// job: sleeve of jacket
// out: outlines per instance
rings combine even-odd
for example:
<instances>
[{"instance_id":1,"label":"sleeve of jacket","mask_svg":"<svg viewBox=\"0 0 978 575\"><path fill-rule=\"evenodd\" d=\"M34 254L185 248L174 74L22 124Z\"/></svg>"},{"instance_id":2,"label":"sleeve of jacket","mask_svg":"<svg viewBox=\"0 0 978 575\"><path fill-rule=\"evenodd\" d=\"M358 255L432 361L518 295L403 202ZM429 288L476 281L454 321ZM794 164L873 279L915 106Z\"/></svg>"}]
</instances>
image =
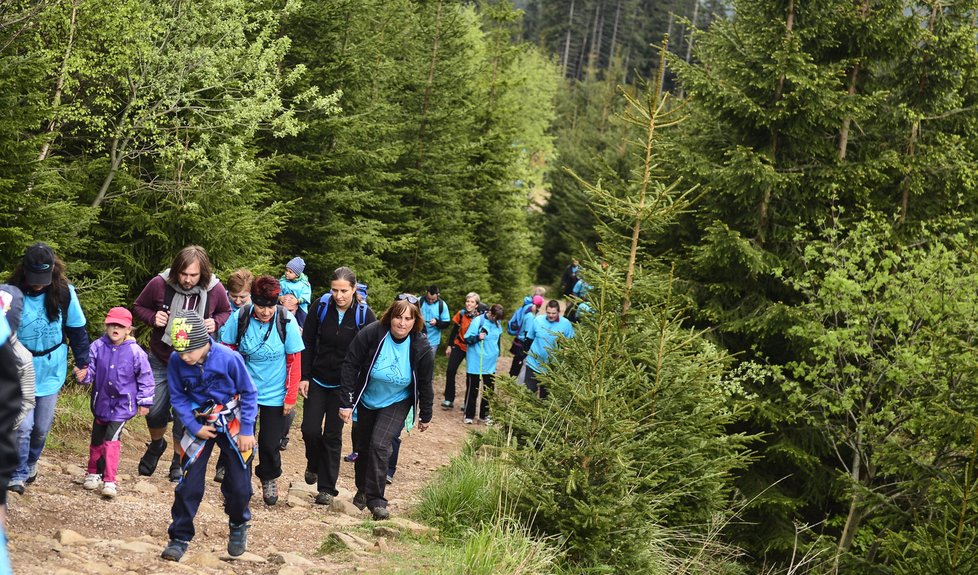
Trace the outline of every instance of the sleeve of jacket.
<instances>
[{"instance_id":1,"label":"sleeve of jacket","mask_svg":"<svg viewBox=\"0 0 978 575\"><path fill-rule=\"evenodd\" d=\"M304 353L301 354L301 380L311 380L312 376L313 359L317 350L317 340L320 327L319 310L321 303L318 299L311 303L308 312L302 331L302 337L304 345Z\"/></svg>"},{"instance_id":2,"label":"sleeve of jacket","mask_svg":"<svg viewBox=\"0 0 978 575\"><path fill-rule=\"evenodd\" d=\"M230 304L227 292L222 283L218 282L210 291L208 295L208 306L213 305L211 313L211 318L215 320L216 327L214 335L218 336L231 314Z\"/></svg>"},{"instance_id":3,"label":"sleeve of jacket","mask_svg":"<svg viewBox=\"0 0 978 575\"><path fill-rule=\"evenodd\" d=\"M301 352L286 354L286 395L284 401L285 405L295 405L298 393L298 384L300 380L300 372L299 365L301 362Z\"/></svg>"},{"instance_id":4,"label":"sleeve of jacket","mask_svg":"<svg viewBox=\"0 0 978 575\"><path fill-rule=\"evenodd\" d=\"M448 343L449 347L453 345L455 340L458 335L460 329L461 315L464 312L459 311L452 317L451 321L453 325L449 336Z\"/></svg>"},{"instance_id":5,"label":"sleeve of jacket","mask_svg":"<svg viewBox=\"0 0 978 575\"><path fill-rule=\"evenodd\" d=\"M140 348L134 353L137 372L137 403L139 406L148 407L154 403L155 386L155 382L152 370L148 360L148 354Z\"/></svg>"},{"instance_id":6,"label":"sleeve of jacket","mask_svg":"<svg viewBox=\"0 0 978 575\"><path fill-rule=\"evenodd\" d=\"M162 301L164 291L165 291L164 281L161 276L157 275L150 280L136 299L133 305L134 315L141 321L151 327L155 327L155 315L158 310L158 300Z\"/></svg>"},{"instance_id":7,"label":"sleeve of jacket","mask_svg":"<svg viewBox=\"0 0 978 575\"><path fill-rule=\"evenodd\" d=\"M353 396L357 386L360 371L369 360L368 356L370 349L371 334L377 330L365 328L361 330L350 344L341 371L340 386L341 390L340 397L341 408L352 409L354 400Z\"/></svg>"},{"instance_id":8,"label":"sleeve of jacket","mask_svg":"<svg viewBox=\"0 0 978 575\"><path fill-rule=\"evenodd\" d=\"M434 396L433 385L434 353L429 346L426 351L421 354L419 364L416 368L417 382L418 388L419 420L425 423L429 423L432 418Z\"/></svg>"},{"instance_id":9,"label":"sleeve of jacket","mask_svg":"<svg viewBox=\"0 0 978 575\"><path fill-rule=\"evenodd\" d=\"M15 352L8 341L0 342L0 482L5 485L16 468L18 463L18 452L15 438L14 423L20 410L22 397L17 373ZM0 504L6 503L6 488L0 491Z\"/></svg>"},{"instance_id":10,"label":"sleeve of jacket","mask_svg":"<svg viewBox=\"0 0 978 575\"><path fill-rule=\"evenodd\" d=\"M182 379L180 373L178 364L181 362L175 351L169 361L167 367L167 383L169 390L171 406L174 412L174 416L180 419L189 434L195 436L200 430L202 426L193 416L191 400L186 394L181 384Z\"/></svg>"},{"instance_id":11,"label":"sleeve of jacket","mask_svg":"<svg viewBox=\"0 0 978 575\"><path fill-rule=\"evenodd\" d=\"M232 355L227 367L229 376L235 383L235 389L239 396L239 404L241 408L241 418L240 435L254 435L256 422L258 414L257 390L246 368L243 360L239 354L228 352Z\"/></svg>"},{"instance_id":12,"label":"sleeve of jacket","mask_svg":"<svg viewBox=\"0 0 978 575\"><path fill-rule=\"evenodd\" d=\"M95 372L97 369L98 356L101 347L100 340L97 340L91 344L89 348L89 368L84 379L79 383L83 385L89 385L93 383L95 378Z\"/></svg>"}]
</instances>

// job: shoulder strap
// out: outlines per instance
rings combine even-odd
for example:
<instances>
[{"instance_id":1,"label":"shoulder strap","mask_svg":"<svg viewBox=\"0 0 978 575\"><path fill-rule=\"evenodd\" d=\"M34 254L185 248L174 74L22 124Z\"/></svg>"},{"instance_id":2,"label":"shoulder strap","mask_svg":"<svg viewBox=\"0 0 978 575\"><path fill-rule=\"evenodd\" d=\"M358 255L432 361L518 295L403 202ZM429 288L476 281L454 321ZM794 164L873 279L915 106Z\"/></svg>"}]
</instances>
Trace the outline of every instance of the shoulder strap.
<instances>
[{"instance_id":1,"label":"shoulder strap","mask_svg":"<svg viewBox=\"0 0 978 575\"><path fill-rule=\"evenodd\" d=\"M253 310L253 304L247 304L239 308L238 314L239 313L237 324L237 331L235 341L235 346L240 349L242 339L244 334L246 333Z\"/></svg>"},{"instance_id":2,"label":"shoulder strap","mask_svg":"<svg viewBox=\"0 0 978 575\"><path fill-rule=\"evenodd\" d=\"M175 289L166 281L164 281L164 286L163 307L162 311L169 312L173 299L175 295Z\"/></svg>"},{"instance_id":3,"label":"shoulder strap","mask_svg":"<svg viewBox=\"0 0 978 575\"><path fill-rule=\"evenodd\" d=\"M438 310L439 318L439 322L441 316L444 312L446 306L444 301L439 298L438 303L439 301L439 312Z\"/></svg>"},{"instance_id":4,"label":"shoulder strap","mask_svg":"<svg viewBox=\"0 0 978 575\"><path fill-rule=\"evenodd\" d=\"M355 320L356 328L359 331L365 323L367 306L366 302L358 302Z\"/></svg>"},{"instance_id":5,"label":"shoulder strap","mask_svg":"<svg viewBox=\"0 0 978 575\"><path fill-rule=\"evenodd\" d=\"M331 292L328 291L322 295L319 301L318 316L320 325L322 325L325 320L326 313L328 308L328 305L331 299Z\"/></svg>"},{"instance_id":6,"label":"shoulder strap","mask_svg":"<svg viewBox=\"0 0 978 575\"><path fill-rule=\"evenodd\" d=\"M276 327L281 340L285 344L287 333L287 324L291 321L288 317L287 310L281 305L276 305Z\"/></svg>"}]
</instances>

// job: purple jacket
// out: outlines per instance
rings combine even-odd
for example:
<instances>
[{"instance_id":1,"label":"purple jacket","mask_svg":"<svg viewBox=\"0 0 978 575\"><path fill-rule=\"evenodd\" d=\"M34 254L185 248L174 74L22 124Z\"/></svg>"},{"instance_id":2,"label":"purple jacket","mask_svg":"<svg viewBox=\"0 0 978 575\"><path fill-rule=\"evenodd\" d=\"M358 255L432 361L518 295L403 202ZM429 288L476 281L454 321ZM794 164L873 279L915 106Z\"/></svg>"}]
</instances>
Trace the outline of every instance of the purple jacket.
<instances>
[{"instance_id":1,"label":"purple jacket","mask_svg":"<svg viewBox=\"0 0 978 575\"><path fill-rule=\"evenodd\" d=\"M113 345L107 336L104 335L91 344L89 369L84 383L94 383L92 394L92 411L96 418L105 421L127 421L136 415L138 406L150 407L153 403L155 383L146 352L142 349L134 339L128 339L117 346Z\"/></svg>"}]
</instances>

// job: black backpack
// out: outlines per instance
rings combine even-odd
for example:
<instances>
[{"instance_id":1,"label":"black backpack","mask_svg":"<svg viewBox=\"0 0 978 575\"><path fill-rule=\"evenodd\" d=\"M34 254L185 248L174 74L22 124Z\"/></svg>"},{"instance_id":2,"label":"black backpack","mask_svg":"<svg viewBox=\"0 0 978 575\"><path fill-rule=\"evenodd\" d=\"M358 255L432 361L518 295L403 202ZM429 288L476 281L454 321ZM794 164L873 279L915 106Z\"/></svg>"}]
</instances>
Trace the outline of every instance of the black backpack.
<instances>
[{"instance_id":1,"label":"black backpack","mask_svg":"<svg viewBox=\"0 0 978 575\"><path fill-rule=\"evenodd\" d=\"M241 343L243 336L246 332L253 312L253 304L247 304L239 309L239 313L237 325L237 331L235 339L235 346L241 354ZM286 339L286 326L292 320L287 317L287 310L281 305L276 305L275 327L283 344ZM271 332L270 328L265 336L266 341Z\"/></svg>"}]
</instances>

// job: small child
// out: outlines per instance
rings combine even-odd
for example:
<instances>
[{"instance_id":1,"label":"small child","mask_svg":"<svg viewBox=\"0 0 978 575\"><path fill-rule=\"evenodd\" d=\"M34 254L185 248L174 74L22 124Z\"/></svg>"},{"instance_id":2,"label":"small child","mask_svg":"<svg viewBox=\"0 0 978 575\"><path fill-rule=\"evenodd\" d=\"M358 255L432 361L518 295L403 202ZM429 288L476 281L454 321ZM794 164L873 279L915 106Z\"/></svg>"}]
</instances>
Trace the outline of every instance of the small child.
<instances>
[{"instance_id":1,"label":"small child","mask_svg":"<svg viewBox=\"0 0 978 575\"><path fill-rule=\"evenodd\" d=\"M305 263L301 257L296 257L287 262L285 273L279 280L281 291L278 302L295 315L300 329L304 324L312 294L311 285L308 278L304 273Z\"/></svg>"},{"instance_id":2,"label":"small child","mask_svg":"<svg viewBox=\"0 0 978 575\"><path fill-rule=\"evenodd\" d=\"M120 438L125 422L137 415L145 416L153 402L155 384L147 354L131 335L132 314L124 306L110 309L105 319L105 334L90 345L90 368L81 383L86 384L93 383L91 407L94 416L86 478L82 487L88 490L96 490L104 479L101 492L103 497L110 499L117 495L116 476L119 464L121 448ZM98 473L99 460L104 460L104 476Z\"/></svg>"},{"instance_id":3,"label":"small child","mask_svg":"<svg viewBox=\"0 0 978 575\"><path fill-rule=\"evenodd\" d=\"M173 352L167 366L169 391L173 410L185 427L184 435L180 442L182 477L174 492L174 501L171 511L172 521L168 529L170 541L160 556L165 560L178 561L182 558L195 534L194 519L204 494L207 463L215 444L227 455L228 462L221 488L230 531L227 551L232 558L242 555L248 546L246 533L251 517L249 505L252 494L252 453L255 446L255 426L258 412L257 391L241 356L226 346L216 344L209 336L203 320L192 311L178 311L174 317L171 330Z\"/></svg>"}]
</instances>

